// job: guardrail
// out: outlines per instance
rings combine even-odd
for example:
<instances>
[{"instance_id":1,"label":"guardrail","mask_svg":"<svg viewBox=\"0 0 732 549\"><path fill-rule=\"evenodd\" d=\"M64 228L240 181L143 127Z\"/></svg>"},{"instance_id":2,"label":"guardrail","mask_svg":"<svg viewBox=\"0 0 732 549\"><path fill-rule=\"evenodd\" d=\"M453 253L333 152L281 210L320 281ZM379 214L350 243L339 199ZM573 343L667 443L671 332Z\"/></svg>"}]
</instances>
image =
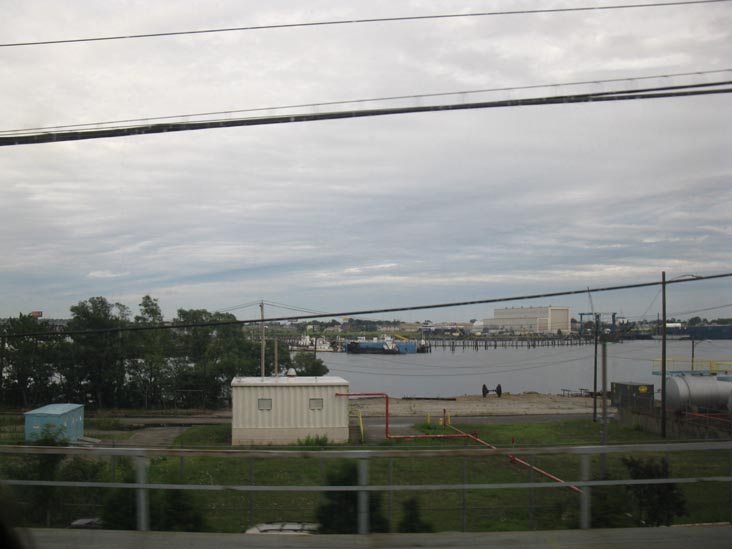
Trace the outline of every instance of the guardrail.
<instances>
[{"instance_id":1,"label":"guardrail","mask_svg":"<svg viewBox=\"0 0 732 549\"><path fill-rule=\"evenodd\" d=\"M596 446L522 448L391 449L385 450L221 450L141 448L103 448L16 446L0 446L0 455L44 455L55 454L93 457L116 456L133 458L136 465L136 482L83 482L0 479L0 484L12 486L42 486L135 489L136 493L137 530L148 530L150 524L148 490L236 491L249 492L358 492L358 529L361 534L369 533L369 492L403 491L533 489L551 489L577 487L584 489L579 496L580 528L589 528L591 523L590 495L592 487L667 484L683 484L705 482L729 482L732 491L732 470L727 475L644 479L590 480L591 457L622 454L727 451L732 469L732 442L724 442L663 443ZM147 483L149 460L154 457L260 459L352 459L358 462L358 486L307 485L201 485ZM560 482L456 483L447 484L379 485L369 484L369 461L375 459L409 458L416 459L447 458L484 458L492 456L518 456L523 455L571 455L580 457L579 479Z\"/></svg>"}]
</instances>

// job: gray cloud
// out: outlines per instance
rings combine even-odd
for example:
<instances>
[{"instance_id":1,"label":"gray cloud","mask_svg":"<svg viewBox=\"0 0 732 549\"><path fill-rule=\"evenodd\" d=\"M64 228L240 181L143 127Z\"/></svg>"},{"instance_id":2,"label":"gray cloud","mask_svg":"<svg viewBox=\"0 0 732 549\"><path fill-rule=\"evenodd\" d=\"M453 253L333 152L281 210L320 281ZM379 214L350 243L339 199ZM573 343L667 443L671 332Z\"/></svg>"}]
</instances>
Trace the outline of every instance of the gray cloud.
<instances>
[{"instance_id":1,"label":"gray cloud","mask_svg":"<svg viewBox=\"0 0 732 549\"><path fill-rule=\"evenodd\" d=\"M719 97L491 110L233 129L0 149L0 172L3 178L0 282L7 291L1 315L44 308L50 316L64 316L74 302L98 294L135 306L146 292L160 298L168 316L179 307L218 308L262 298L322 310L452 301L658 278L663 269L670 275L729 271L732 261L728 240L732 210L729 97ZM730 56L732 9L721 4L701 7L405 23L241 33L3 50L0 79L4 84L3 129L87 122L358 98L609 78L724 68ZM372 2L368 7L326 2L249 4L231 1L211 7L190 3L123 2L112 5L85 1L63 9L54 2L11 3L0 25L5 41L407 14L477 10L475 3ZM731 287L708 283L708 292L688 291L685 310L714 304ZM611 305L632 314L642 314L653 296L637 299L618 294ZM490 100L563 91L558 89L476 95ZM627 87L679 83L680 79L626 82ZM455 309L425 316L459 319L469 312ZM606 90L608 84L591 84L572 91Z\"/></svg>"}]
</instances>

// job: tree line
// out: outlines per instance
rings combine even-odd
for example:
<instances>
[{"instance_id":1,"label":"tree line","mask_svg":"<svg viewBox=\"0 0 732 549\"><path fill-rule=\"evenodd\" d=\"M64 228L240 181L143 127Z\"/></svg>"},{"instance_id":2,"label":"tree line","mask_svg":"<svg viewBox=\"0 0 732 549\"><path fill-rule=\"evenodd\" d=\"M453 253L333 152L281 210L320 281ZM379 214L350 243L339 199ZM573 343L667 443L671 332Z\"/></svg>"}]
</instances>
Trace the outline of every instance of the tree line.
<instances>
[{"instance_id":1,"label":"tree line","mask_svg":"<svg viewBox=\"0 0 732 549\"><path fill-rule=\"evenodd\" d=\"M119 303L112 303L103 297L92 297L71 307L71 318L64 331L51 335L16 337L20 334L44 334L52 331L48 322L30 315L20 315L7 321L0 332L0 396L2 406L28 408L52 402L73 402L96 408L214 408L228 405L230 382L234 376L260 376L261 342L257 332L246 333L239 324L204 326L211 323L237 321L231 313L212 312L202 309L180 309L167 329L147 330L143 328L163 325L165 320L157 300L146 294L139 305L139 312L133 316L129 308ZM291 357L286 344L278 341L278 364L281 372L293 366L299 375L325 375L328 371L322 361L310 355L300 354ZM275 341L266 341L265 376L274 373ZM175 327L179 324L194 327Z\"/></svg>"}]
</instances>

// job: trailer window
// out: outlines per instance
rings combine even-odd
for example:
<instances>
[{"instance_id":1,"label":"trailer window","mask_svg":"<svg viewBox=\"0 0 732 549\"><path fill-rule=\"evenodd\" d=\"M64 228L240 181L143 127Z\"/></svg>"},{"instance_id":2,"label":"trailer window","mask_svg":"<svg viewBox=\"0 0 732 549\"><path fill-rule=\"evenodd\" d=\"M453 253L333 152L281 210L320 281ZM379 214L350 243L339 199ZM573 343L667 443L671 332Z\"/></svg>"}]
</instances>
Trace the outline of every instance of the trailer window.
<instances>
[{"instance_id":1,"label":"trailer window","mask_svg":"<svg viewBox=\"0 0 732 549\"><path fill-rule=\"evenodd\" d=\"M309 406L310 410L322 410L323 408L323 399L321 398L310 398L309 401Z\"/></svg>"},{"instance_id":2,"label":"trailer window","mask_svg":"<svg viewBox=\"0 0 732 549\"><path fill-rule=\"evenodd\" d=\"M258 401L258 410L263 411L268 411L272 409L272 399L270 398L259 398Z\"/></svg>"}]
</instances>

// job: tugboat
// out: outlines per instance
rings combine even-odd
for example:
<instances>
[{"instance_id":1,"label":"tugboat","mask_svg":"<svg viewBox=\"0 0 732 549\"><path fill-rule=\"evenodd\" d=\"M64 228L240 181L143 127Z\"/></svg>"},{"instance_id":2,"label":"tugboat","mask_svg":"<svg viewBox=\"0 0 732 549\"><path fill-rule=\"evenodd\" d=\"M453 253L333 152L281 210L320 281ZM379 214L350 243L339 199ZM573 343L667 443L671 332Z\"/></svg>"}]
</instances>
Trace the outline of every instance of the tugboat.
<instances>
[{"instance_id":1,"label":"tugboat","mask_svg":"<svg viewBox=\"0 0 732 549\"><path fill-rule=\"evenodd\" d=\"M360 354L403 354L422 353L429 352L429 345L424 341L419 342L401 337L397 340L386 336L381 339L374 338L371 340L361 337L357 340L348 342L345 349L347 353Z\"/></svg>"},{"instance_id":2,"label":"tugboat","mask_svg":"<svg viewBox=\"0 0 732 549\"><path fill-rule=\"evenodd\" d=\"M384 338L383 340L373 339L375 340L369 341L365 340L365 338L359 338L359 340L349 342L346 346L346 352L354 354L399 354L400 351L395 342L391 339Z\"/></svg>"}]
</instances>

